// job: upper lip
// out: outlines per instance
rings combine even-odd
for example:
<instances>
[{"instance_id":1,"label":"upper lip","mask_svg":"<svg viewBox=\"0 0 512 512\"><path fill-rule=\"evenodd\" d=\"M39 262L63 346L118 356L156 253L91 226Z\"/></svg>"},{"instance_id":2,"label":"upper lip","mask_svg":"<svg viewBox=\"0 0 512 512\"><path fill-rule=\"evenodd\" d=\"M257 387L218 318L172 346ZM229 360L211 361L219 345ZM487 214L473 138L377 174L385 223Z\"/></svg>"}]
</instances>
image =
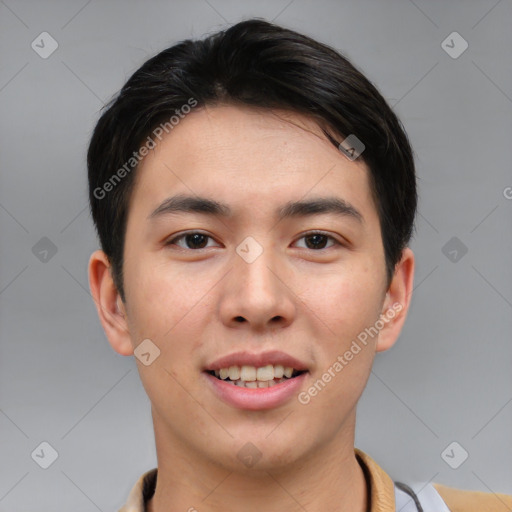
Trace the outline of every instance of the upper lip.
<instances>
[{"instance_id":1,"label":"upper lip","mask_svg":"<svg viewBox=\"0 0 512 512\"><path fill-rule=\"evenodd\" d=\"M275 350L256 354L243 351L230 354L217 359L205 367L205 371L211 371L218 370L232 366L248 366L261 367L269 365L281 365L285 367L291 367L296 370L303 371L308 369L306 364L284 352Z\"/></svg>"}]
</instances>

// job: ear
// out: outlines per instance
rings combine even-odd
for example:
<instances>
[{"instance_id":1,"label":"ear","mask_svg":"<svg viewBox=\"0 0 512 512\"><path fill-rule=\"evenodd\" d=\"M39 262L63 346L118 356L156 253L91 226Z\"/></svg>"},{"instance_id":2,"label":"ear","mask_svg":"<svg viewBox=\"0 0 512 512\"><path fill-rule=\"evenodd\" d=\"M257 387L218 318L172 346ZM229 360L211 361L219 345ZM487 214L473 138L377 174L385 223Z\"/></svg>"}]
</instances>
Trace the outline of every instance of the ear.
<instances>
[{"instance_id":1,"label":"ear","mask_svg":"<svg viewBox=\"0 0 512 512\"><path fill-rule=\"evenodd\" d=\"M392 281L386 293L381 314L381 319L384 323L384 327L380 330L376 348L376 352L385 351L392 347L398 338L404 324L410 304L413 287L414 271L415 266L414 255L411 249L407 247L403 250L401 259L396 266Z\"/></svg>"},{"instance_id":2,"label":"ear","mask_svg":"<svg viewBox=\"0 0 512 512\"><path fill-rule=\"evenodd\" d=\"M111 266L107 256L103 251L97 250L91 255L88 266L89 276L89 286L98 312L99 318L109 342L113 349L118 353L122 355L132 355L134 351L130 338L125 308L120 296L114 284L111 273Z\"/></svg>"}]
</instances>

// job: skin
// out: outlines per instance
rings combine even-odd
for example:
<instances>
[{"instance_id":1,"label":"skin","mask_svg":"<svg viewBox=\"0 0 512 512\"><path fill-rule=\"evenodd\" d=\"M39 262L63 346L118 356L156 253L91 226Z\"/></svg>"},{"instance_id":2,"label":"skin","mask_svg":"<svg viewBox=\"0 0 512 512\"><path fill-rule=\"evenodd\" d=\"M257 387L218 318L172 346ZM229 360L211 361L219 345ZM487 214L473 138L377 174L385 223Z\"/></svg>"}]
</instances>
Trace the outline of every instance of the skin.
<instances>
[{"instance_id":1,"label":"skin","mask_svg":"<svg viewBox=\"0 0 512 512\"><path fill-rule=\"evenodd\" d=\"M155 494L148 504L149 512L184 511L194 507L202 512L225 510L265 511L340 510L364 512L367 506L366 481L354 454L355 408L366 384L376 352L390 349L400 334L409 306L413 286L414 254L407 247L387 288L384 253L377 211L370 193L367 167L361 159L351 161L327 141L314 121L297 114L226 105L193 110L141 162L129 208L125 247L124 282L127 302L122 302L112 280L108 258L102 251L93 252L89 264L89 283L104 330L114 351L127 356L147 337L160 349L160 356L147 367L136 358L140 377L151 402L159 470ZM261 411L239 410L221 401L206 384L202 369L218 357L242 350L258 353L277 348L305 362L309 369L303 390L307 390L350 346L357 335L380 319L396 302L403 307L306 406L294 398L277 408ZM177 193L201 195L228 204L234 212L230 218L215 218L199 213L164 215L152 222L146 218L163 200ZM350 203L362 214L364 222L333 214L312 215L276 221L275 210L286 202L334 195ZM249 265L234 249L249 235L263 247L263 253ZM248 469L237 457L237 452L249 441L263 454L256 465ZM165 246L183 232L197 230L209 236L199 246L184 238ZM320 249L312 248L311 237L303 237L308 230L321 230L334 239L322 239Z\"/></svg>"}]
</instances>

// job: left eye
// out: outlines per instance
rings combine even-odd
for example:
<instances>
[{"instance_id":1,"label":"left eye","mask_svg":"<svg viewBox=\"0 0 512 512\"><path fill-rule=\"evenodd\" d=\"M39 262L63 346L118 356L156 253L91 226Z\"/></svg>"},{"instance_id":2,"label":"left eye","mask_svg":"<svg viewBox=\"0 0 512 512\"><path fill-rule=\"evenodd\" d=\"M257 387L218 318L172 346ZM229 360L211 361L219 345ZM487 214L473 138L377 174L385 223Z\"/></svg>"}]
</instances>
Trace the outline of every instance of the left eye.
<instances>
[{"instance_id":1,"label":"left eye","mask_svg":"<svg viewBox=\"0 0 512 512\"><path fill-rule=\"evenodd\" d=\"M177 245L182 248L189 249L203 249L207 247L207 240L209 239L213 240L213 238L203 233L197 232L190 232L178 236L168 241L165 245ZM310 241L305 243L307 244L305 248L313 250L325 249L327 241L329 240L333 241L332 245L342 245L334 237L320 232L311 232L302 236L298 240L304 239ZM186 247L184 247L177 242L183 240L185 240Z\"/></svg>"},{"instance_id":2,"label":"left eye","mask_svg":"<svg viewBox=\"0 0 512 512\"><path fill-rule=\"evenodd\" d=\"M334 243L331 245L342 245L335 238L329 235L325 234L321 232L310 232L312 233L307 233L298 239L308 239L312 241L308 244L306 242L306 248L316 250L325 248L325 244L329 239Z\"/></svg>"}]
</instances>

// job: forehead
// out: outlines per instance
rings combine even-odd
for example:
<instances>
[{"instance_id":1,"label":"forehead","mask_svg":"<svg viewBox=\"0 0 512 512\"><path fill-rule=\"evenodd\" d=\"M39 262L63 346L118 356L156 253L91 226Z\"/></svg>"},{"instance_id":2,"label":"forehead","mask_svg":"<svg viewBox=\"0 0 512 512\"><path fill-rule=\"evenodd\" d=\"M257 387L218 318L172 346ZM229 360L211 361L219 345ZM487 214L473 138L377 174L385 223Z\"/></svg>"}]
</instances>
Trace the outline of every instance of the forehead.
<instances>
[{"instance_id":1,"label":"forehead","mask_svg":"<svg viewBox=\"0 0 512 512\"><path fill-rule=\"evenodd\" d=\"M153 208L172 193L206 196L212 193L224 202L243 205L254 204L260 200L264 203L283 204L292 198L296 200L311 195L315 196L336 193L352 203L358 203L360 211L371 206L372 199L369 187L368 170L362 159L350 161L330 142L314 120L296 113L280 110L268 110L242 106L223 105L197 108L183 118L156 146L139 165L133 199L152 202Z\"/></svg>"},{"instance_id":2,"label":"forehead","mask_svg":"<svg viewBox=\"0 0 512 512\"><path fill-rule=\"evenodd\" d=\"M275 150L279 150L279 154L294 162L293 168L301 157L313 156L317 161L321 152L323 161L341 156L335 147L329 142L319 126L314 120L300 114L284 110L271 110L246 106L221 105L201 107L195 110L180 121L156 148L156 153L160 152L165 153L170 146L177 161L184 154L188 164L212 158L227 158L232 155L244 162L251 161L255 168L268 161L277 162ZM268 170L278 173L282 165ZM259 150L252 153L246 153L252 149ZM260 150L265 143L265 151Z\"/></svg>"}]
</instances>

